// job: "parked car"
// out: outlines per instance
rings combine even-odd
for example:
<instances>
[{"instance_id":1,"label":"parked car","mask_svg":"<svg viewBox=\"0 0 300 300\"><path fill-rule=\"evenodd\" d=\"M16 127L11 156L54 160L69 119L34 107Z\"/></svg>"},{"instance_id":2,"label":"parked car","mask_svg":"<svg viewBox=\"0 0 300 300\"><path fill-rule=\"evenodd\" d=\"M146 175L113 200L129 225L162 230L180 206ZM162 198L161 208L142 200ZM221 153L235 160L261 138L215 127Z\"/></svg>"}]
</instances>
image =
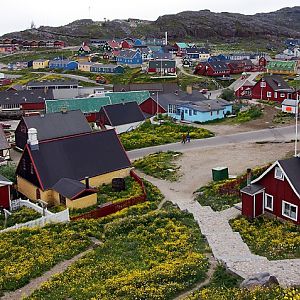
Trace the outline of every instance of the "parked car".
<instances>
[{"instance_id":1,"label":"parked car","mask_svg":"<svg viewBox=\"0 0 300 300\"><path fill-rule=\"evenodd\" d=\"M208 89L204 89L206 88L202 89L201 88L200 93L205 94L208 92Z\"/></svg>"}]
</instances>

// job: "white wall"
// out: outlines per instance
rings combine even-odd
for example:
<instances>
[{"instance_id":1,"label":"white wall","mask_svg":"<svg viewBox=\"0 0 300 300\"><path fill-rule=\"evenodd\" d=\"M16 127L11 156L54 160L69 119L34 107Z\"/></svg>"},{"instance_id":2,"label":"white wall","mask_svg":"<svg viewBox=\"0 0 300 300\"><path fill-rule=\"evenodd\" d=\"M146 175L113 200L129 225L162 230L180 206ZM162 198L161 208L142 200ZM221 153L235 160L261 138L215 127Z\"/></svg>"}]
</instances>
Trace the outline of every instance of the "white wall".
<instances>
[{"instance_id":1,"label":"white wall","mask_svg":"<svg viewBox=\"0 0 300 300\"><path fill-rule=\"evenodd\" d=\"M115 129L117 134L118 134L130 131L135 129L144 123L146 121L141 121L143 122L136 122L128 124L121 125L114 127L106 125L105 127L108 129L112 129L113 128Z\"/></svg>"}]
</instances>

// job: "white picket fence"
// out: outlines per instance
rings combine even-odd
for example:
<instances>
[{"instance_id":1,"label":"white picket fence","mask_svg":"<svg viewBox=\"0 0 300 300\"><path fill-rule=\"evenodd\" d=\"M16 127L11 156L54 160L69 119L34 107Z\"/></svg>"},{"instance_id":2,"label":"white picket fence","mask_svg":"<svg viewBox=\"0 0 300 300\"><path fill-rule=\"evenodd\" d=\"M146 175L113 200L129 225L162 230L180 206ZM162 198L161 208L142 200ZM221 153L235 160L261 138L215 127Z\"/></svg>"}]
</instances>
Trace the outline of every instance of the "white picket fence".
<instances>
[{"instance_id":1,"label":"white picket fence","mask_svg":"<svg viewBox=\"0 0 300 300\"><path fill-rule=\"evenodd\" d=\"M46 224L55 223L65 223L70 221L69 213L69 209L68 208L65 210L57 213L53 213L45 209L45 216L42 216L41 218L26 222L26 223L19 224L15 224L15 225L0 231L0 233L1 233L17 229L26 228L38 227L42 227L46 225ZM20 207L25 206L35 210L40 213L43 214L43 208L27 200L26 200L19 199L14 201L18 201L14 204Z\"/></svg>"}]
</instances>

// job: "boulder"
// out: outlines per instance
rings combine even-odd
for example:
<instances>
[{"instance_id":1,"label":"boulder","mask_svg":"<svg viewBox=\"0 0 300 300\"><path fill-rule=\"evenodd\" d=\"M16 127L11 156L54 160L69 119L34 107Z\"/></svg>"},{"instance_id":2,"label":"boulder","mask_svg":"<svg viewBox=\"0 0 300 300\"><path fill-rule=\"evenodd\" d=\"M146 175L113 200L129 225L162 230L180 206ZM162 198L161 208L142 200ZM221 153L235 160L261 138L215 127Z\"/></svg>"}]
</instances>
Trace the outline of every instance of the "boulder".
<instances>
[{"instance_id":1,"label":"boulder","mask_svg":"<svg viewBox=\"0 0 300 300\"><path fill-rule=\"evenodd\" d=\"M251 289L259 286L262 287L270 287L275 285L279 285L279 283L276 277L271 275L270 274L270 273L265 272L263 273L256 274L246 279L242 282L240 286L244 288Z\"/></svg>"}]
</instances>

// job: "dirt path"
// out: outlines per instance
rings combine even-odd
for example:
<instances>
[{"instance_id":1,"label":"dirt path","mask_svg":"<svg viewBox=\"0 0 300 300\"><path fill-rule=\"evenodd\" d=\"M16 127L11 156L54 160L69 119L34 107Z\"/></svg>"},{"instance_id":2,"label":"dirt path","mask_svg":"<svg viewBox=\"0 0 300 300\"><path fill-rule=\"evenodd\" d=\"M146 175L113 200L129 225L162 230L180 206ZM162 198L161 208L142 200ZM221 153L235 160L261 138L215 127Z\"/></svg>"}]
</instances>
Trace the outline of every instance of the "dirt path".
<instances>
[{"instance_id":1,"label":"dirt path","mask_svg":"<svg viewBox=\"0 0 300 300\"><path fill-rule=\"evenodd\" d=\"M194 292L204 287L209 284L215 271L217 267L218 263L212 255L209 258L210 267L207 273L207 277L205 280L205 281L198 283L196 286L189 290L185 292L184 292L173 299L174 300L179 300L184 299L190 295Z\"/></svg>"},{"instance_id":2,"label":"dirt path","mask_svg":"<svg viewBox=\"0 0 300 300\"><path fill-rule=\"evenodd\" d=\"M93 245L89 247L86 251L82 252L79 254L68 260L63 261L54 266L54 267L39 277L32 279L28 284L21 288L13 292L5 293L5 295L0 299L3 300L19 300L29 296L36 290L45 282L49 280L54 275L59 274L63 272L71 265L87 254L93 250L95 246L99 245L101 242L95 238L91 238Z\"/></svg>"}]
</instances>

